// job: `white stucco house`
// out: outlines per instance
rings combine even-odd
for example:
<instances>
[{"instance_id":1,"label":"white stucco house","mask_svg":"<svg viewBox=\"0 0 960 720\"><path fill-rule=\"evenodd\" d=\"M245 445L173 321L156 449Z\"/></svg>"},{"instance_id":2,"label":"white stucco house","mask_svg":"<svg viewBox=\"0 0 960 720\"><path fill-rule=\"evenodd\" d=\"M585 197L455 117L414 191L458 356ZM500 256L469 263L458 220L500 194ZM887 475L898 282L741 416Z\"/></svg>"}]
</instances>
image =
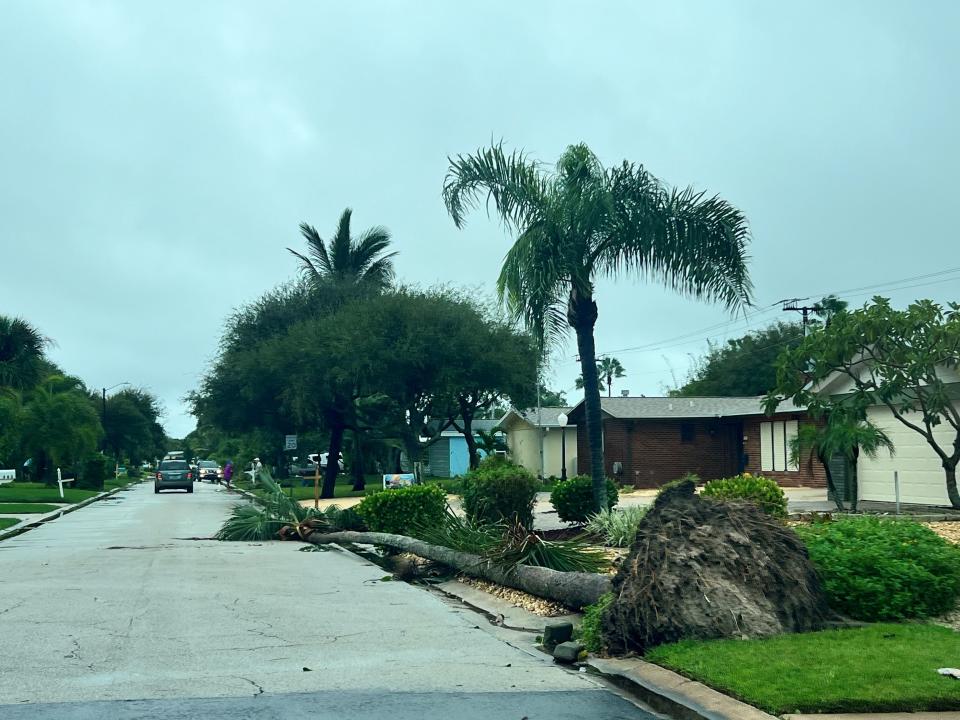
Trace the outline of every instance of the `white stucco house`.
<instances>
[{"instance_id":1,"label":"white stucco house","mask_svg":"<svg viewBox=\"0 0 960 720\"><path fill-rule=\"evenodd\" d=\"M559 419L561 415L569 415L571 407L541 407L523 411L510 409L497 425L506 433L511 458L534 474L543 477L561 477L563 470L563 445L566 452L566 469L568 477L575 475L577 467L577 427L569 423L563 428Z\"/></svg>"},{"instance_id":2,"label":"white stucco house","mask_svg":"<svg viewBox=\"0 0 960 720\"><path fill-rule=\"evenodd\" d=\"M892 502L896 500L895 473L899 479L900 502L940 506L950 506L946 490L945 475L940 459L924 437L898 420L886 405L876 404L867 409L867 419L886 432L894 445L894 453L882 449L874 459L861 455L858 460L858 493L861 500ZM853 379L838 372L830 376L817 389L817 393L840 397L853 391ZM948 393L954 398L953 407L960 410L960 373L951 368L937 368L938 377L946 384ZM933 428L933 434L940 447L948 452L952 450L957 431L946 421ZM920 426L924 425L919 411L903 414L906 419ZM867 368L861 365L860 372L866 372Z\"/></svg>"}]
</instances>

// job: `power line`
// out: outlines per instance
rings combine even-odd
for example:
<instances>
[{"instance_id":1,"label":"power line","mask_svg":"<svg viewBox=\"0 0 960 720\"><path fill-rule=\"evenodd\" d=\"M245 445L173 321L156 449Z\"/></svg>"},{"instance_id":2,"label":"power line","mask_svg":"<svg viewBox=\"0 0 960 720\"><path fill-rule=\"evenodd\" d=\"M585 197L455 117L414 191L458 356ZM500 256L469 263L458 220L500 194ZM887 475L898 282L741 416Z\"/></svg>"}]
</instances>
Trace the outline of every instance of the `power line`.
<instances>
[{"instance_id":1,"label":"power line","mask_svg":"<svg viewBox=\"0 0 960 720\"><path fill-rule=\"evenodd\" d=\"M789 302L797 302L816 297L824 297L830 295L849 298L871 295L878 290L896 291L960 280L960 276L952 277L955 273L960 273L960 266L891 281L815 294L806 297L787 300L780 300L763 307L750 315L722 322L659 341L597 353L598 358L619 354L657 352L689 344L725 338L740 325L748 327L760 317L769 314L778 305ZM703 333L725 327L724 333L704 337ZM918 280L930 280L926 282L904 285Z\"/></svg>"}]
</instances>

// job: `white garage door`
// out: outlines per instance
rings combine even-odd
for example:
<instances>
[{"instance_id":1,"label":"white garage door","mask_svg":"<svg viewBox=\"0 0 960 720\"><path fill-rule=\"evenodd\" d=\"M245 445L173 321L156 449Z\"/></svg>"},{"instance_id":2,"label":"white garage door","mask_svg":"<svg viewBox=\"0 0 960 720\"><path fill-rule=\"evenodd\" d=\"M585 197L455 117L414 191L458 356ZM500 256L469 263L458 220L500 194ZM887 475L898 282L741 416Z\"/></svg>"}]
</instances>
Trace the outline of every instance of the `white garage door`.
<instances>
[{"instance_id":1,"label":"white garage door","mask_svg":"<svg viewBox=\"0 0 960 720\"><path fill-rule=\"evenodd\" d=\"M895 501L894 470L899 474L901 502L937 505L948 505L944 472L939 458L921 435L900 423L886 407L880 406L868 410L868 418L887 433L896 448L893 456L882 450L874 460L861 455L858 462L858 471L860 498L864 500ZM935 436L942 447L950 448L954 434L950 426L943 422L936 430ZM907 419L921 425L920 417L907 415Z\"/></svg>"}]
</instances>

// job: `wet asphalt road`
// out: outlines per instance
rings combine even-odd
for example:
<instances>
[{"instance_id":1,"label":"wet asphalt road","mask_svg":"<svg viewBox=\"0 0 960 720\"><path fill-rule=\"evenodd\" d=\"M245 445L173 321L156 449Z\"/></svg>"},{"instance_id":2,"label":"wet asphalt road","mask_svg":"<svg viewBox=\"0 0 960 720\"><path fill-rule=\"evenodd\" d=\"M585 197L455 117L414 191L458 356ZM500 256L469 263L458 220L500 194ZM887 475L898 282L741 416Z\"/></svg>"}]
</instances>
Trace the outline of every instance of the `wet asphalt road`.
<instances>
[{"instance_id":1,"label":"wet asphalt road","mask_svg":"<svg viewBox=\"0 0 960 720\"><path fill-rule=\"evenodd\" d=\"M221 543L204 539L216 531L237 497L214 485L197 485L195 493L153 493L151 484L143 484L0 544L0 718L63 719L112 718L422 718L493 719L578 718L653 718L590 677L562 670L532 648L532 636L497 636L481 616L417 587L386 580L381 568L344 551L301 552L297 543Z\"/></svg>"}]
</instances>

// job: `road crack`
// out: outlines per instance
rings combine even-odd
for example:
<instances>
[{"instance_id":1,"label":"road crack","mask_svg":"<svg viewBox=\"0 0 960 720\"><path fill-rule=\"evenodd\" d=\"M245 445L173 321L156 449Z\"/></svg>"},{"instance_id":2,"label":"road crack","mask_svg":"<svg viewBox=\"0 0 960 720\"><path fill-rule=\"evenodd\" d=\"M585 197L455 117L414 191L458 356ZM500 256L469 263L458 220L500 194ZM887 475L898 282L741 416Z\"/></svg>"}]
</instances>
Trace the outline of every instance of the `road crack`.
<instances>
[{"instance_id":1,"label":"road crack","mask_svg":"<svg viewBox=\"0 0 960 720\"><path fill-rule=\"evenodd\" d=\"M254 686L258 692L255 692L253 696L256 697L260 695L264 694L264 690L262 686L250 679L242 676L237 676L238 678L247 682Z\"/></svg>"}]
</instances>

